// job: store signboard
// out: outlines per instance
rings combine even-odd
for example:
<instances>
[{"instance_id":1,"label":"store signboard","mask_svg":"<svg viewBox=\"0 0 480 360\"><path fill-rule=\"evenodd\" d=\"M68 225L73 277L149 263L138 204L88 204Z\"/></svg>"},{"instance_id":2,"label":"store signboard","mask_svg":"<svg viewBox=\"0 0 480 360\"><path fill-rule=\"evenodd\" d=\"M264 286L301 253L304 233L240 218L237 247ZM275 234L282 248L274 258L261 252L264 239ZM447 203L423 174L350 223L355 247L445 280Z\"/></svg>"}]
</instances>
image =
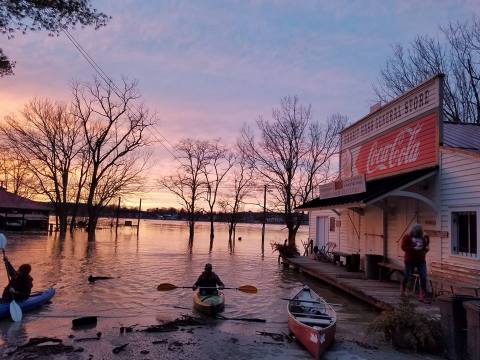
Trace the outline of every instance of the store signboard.
<instances>
[{"instance_id":1,"label":"store signboard","mask_svg":"<svg viewBox=\"0 0 480 360\"><path fill-rule=\"evenodd\" d=\"M364 175L358 175L345 179L340 179L336 181L331 182L324 185L320 186L319 191L319 198L322 199L331 198L341 196L349 195L357 193L361 193L366 191L366 184Z\"/></svg>"},{"instance_id":2,"label":"store signboard","mask_svg":"<svg viewBox=\"0 0 480 360\"><path fill-rule=\"evenodd\" d=\"M438 164L439 130L441 89L442 76L437 76L427 81L377 110L344 130L341 134L341 149L340 154L341 178L345 179L358 175L364 175L367 181L373 179L432 166Z\"/></svg>"}]
</instances>

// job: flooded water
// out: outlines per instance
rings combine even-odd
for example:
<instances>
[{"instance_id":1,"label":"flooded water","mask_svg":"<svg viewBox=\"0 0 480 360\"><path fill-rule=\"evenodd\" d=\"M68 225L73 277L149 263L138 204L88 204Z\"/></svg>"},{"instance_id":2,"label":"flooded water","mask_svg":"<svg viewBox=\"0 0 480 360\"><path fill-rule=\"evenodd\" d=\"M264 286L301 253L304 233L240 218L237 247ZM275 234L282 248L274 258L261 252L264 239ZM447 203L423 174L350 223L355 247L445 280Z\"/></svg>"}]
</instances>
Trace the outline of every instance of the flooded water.
<instances>
[{"instance_id":1,"label":"flooded water","mask_svg":"<svg viewBox=\"0 0 480 360\"><path fill-rule=\"evenodd\" d=\"M31 263L34 282L34 291L54 287L57 291L52 303L32 313L27 313L22 324L12 324L9 319L0 321L0 344L5 347L21 343L32 336L53 336L64 338L71 333L71 318L92 315L99 316L99 322L96 329L112 335L118 333L118 327L124 325L149 325L176 318L183 314L192 314L192 290L180 289L168 292L157 292L157 284L167 282L182 286L191 286L201 272L205 263L212 263L215 271L227 286L235 287L250 284L259 288L258 294L251 295L233 290L225 290L226 300L225 317L264 318L267 323L256 323L225 321L215 322L212 329L228 334L233 337L248 334L255 336L257 330L288 334L285 298L291 295L292 291L306 282L330 302L343 304L338 309L338 333L346 337L366 331L366 326L376 314L373 310L327 287L292 270L286 270L277 263L277 255L272 253L270 242L275 241L283 242L286 233L282 226L267 225L265 248L265 256L261 257L261 227L257 225L238 224L235 252L229 253L227 241L228 234L226 225L217 224L213 252L209 252L209 226L206 222L197 225L192 253L188 251L188 228L183 222L167 221L142 221L138 238L136 228L130 227L120 227L117 234L111 229L98 230L95 242L88 242L86 232L78 231L64 239L59 239L57 235L33 235L7 234L8 241L6 252L14 267L26 262ZM115 279L90 284L86 278L91 274L98 276L111 276ZM294 343L296 350L295 356L309 358L308 353ZM297 240L307 238L307 227L300 229ZM5 271L1 270L0 286L7 284Z\"/></svg>"}]
</instances>

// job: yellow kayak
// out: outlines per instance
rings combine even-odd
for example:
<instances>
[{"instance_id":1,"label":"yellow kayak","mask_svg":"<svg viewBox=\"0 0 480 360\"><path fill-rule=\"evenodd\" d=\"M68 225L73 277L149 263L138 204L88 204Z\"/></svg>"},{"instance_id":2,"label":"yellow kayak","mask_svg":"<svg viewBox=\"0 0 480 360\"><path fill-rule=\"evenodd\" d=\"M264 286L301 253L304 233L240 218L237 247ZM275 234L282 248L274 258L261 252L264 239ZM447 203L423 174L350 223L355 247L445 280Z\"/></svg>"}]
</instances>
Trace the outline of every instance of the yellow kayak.
<instances>
[{"instance_id":1,"label":"yellow kayak","mask_svg":"<svg viewBox=\"0 0 480 360\"><path fill-rule=\"evenodd\" d=\"M225 297L222 292L218 292L218 295L200 295L199 290L194 293L193 299L194 309L202 313L209 315L214 315L224 310Z\"/></svg>"}]
</instances>

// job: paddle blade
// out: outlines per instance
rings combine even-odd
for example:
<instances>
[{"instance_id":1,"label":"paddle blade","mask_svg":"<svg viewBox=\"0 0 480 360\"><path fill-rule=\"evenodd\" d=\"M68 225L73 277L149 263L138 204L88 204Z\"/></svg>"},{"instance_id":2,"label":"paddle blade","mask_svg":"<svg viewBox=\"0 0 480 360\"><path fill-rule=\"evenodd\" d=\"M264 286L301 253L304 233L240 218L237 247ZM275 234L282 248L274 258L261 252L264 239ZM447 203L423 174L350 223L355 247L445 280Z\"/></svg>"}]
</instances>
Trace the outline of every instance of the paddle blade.
<instances>
[{"instance_id":1,"label":"paddle blade","mask_svg":"<svg viewBox=\"0 0 480 360\"><path fill-rule=\"evenodd\" d=\"M157 290L160 291L169 291L179 288L176 285L168 283L163 283L159 285L158 284Z\"/></svg>"},{"instance_id":2,"label":"paddle blade","mask_svg":"<svg viewBox=\"0 0 480 360\"><path fill-rule=\"evenodd\" d=\"M4 234L2 233L0 233L0 249L4 249L6 247L7 241L7 240Z\"/></svg>"},{"instance_id":3,"label":"paddle blade","mask_svg":"<svg viewBox=\"0 0 480 360\"><path fill-rule=\"evenodd\" d=\"M238 290L246 293L255 294L259 291L258 290L255 286L249 285L246 285L238 287Z\"/></svg>"},{"instance_id":4,"label":"paddle blade","mask_svg":"<svg viewBox=\"0 0 480 360\"><path fill-rule=\"evenodd\" d=\"M11 317L14 322L20 322L22 319L22 315L23 317L22 311L20 307L15 301L16 300L12 300L10 304L10 313Z\"/></svg>"}]
</instances>

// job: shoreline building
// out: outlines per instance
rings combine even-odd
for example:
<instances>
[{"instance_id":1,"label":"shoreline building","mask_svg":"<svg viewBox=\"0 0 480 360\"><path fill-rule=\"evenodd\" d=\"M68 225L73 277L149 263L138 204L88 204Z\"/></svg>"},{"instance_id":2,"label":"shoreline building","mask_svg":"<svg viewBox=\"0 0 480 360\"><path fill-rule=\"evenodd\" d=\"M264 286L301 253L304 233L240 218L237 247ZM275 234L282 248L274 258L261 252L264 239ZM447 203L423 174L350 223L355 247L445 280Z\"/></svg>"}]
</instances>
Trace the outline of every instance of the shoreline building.
<instances>
[{"instance_id":1,"label":"shoreline building","mask_svg":"<svg viewBox=\"0 0 480 360\"><path fill-rule=\"evenodd\" d=\"M35 230L48 231L49 215L51 208L49 205L31 200L6 191L4 187L0 187L0 230L15 230L19 231L30 230Z\"/></svg>"},{"instance_id":2,"label":"shoreline building","mask_svg":"<svg viewBox=\"0 0 480 360\"><path fill-rule=\"evenodd\" d=\"M307 211L309 215L309 238L320 248L331 244L339 255L350 254L360 258L360 269L373 278L383 269L378 266L387 266L390 275L403 267L402 238L416 222L421 224L430 238L430 250L427 256L427 266L431 279L437 279L440 287L450 289L461 288L467 292L480 289L480 125L443 122L443 75L439 74L380 107L373 108L369 114L341 131L340 147L339 176L335 181L321 186L318 197L300 206L297 211Z\"/></svg>"}]
</instances>

